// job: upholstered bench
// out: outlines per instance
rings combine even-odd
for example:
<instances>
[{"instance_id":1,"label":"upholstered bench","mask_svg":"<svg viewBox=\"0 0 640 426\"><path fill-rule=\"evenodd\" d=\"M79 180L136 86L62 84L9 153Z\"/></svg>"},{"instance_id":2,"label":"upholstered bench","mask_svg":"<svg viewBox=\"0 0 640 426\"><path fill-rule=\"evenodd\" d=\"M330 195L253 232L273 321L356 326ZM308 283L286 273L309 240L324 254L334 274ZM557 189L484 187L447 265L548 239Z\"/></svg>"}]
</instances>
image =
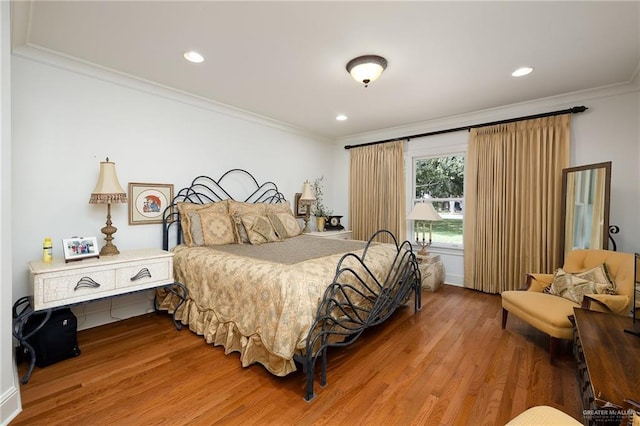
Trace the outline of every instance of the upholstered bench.
<instances>
[{"instance_id":1,"label":"upholstered bench","mask_svg":"<svg viewBox=\"0 0 640 426\"><path fill-rule=\"evenodd\" d=\"M630 307L633 302L634 280L634 254L604 250L573 250L567 254L563 268L567 275L575 274L592 269L605 264L609 279L615 283L615 294L585 294L581 304L563 297L544 292L554 281L554 274L527 274L525 286L520 290L502 292L502 328L505 328L509 312L534 327L550 336L550 359L555 356L559 339L569 340L573 339L573 326L568 318L572 315L574 306L622 315L629 315Z\"/></svg>"}]
</instances>

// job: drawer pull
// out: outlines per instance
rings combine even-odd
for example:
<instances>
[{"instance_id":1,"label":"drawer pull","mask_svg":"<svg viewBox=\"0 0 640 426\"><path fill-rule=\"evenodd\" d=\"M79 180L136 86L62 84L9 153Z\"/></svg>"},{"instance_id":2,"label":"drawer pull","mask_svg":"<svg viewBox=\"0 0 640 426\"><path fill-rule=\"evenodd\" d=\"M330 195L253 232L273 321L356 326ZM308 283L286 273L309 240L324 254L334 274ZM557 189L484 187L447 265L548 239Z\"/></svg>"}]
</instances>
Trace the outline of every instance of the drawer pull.
<instances>
[{"instance_id":1,"label":"drawer pull","mask_svg":"<svg viewBox=\"0 0 640 426\"><path fill-rule=\"evenodd\" d=\"M137 274L130 278L130 281L136 281L143 278L147 277L151 278L151 276L150 271L146 268L142 268Z\"/></svg>"},{"instance_id":2,"label":"drawer pull","mask_svg":"<svg viewBox=\"0 0 640 426\"><path fill-rule=\"evenodd\" d=\"M74 291L78 290L80 288L96 288L100 287L100 284L89 277L82 277L77 283L75 287L74 286Z\"/></svg>"}]
</instances>

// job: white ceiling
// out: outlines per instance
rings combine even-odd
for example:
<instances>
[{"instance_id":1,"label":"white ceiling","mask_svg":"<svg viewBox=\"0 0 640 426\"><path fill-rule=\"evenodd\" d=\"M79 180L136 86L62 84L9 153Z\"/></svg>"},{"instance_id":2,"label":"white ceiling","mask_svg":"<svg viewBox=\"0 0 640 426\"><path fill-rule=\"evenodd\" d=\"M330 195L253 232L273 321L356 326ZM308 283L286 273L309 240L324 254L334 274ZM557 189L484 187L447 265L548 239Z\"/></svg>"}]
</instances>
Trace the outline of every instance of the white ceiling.
<instances>
[{"instance_id":1,"label":"white ceiling","mask_svg":"<svg viewBox=\"0 0 640 426\"><path fill-rule=\"evenodd\" d=\"M349 2L84 1L20 1L14 2L13 44L46 49L289 124L309 132L334 138L387 128L597 87L629 83L635 78L640 62L640 2ZM344 68L349 59L365 54L378 54L388 59L388 68L379 79L366 88L352 80ZM205 62L197 65L186 62L181 55L191 48L204 54ZM516 80L509 74L522 64L536 68L533 74ZM341 123L334 119L340 112L350 117Z\"/></svg>"}]
</instances>

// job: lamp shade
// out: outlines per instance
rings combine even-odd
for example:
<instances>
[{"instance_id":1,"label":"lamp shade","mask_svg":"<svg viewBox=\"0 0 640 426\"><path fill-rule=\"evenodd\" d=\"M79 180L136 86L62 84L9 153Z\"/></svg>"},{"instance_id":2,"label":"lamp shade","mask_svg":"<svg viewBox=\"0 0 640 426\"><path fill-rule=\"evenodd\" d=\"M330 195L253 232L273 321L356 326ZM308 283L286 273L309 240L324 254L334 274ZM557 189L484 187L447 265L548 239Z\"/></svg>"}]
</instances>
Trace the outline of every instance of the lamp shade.
<instances>
[{"instance_id":1,"label":"lamp shade","mask_svg":"<svg viewBox=\"0 0 640 426\"><path fill-rule=\"evenodd\" d=\"M373 55L365 55L353 59L347 63L346 69L357 82L363 83L366 87L372 82L379 78L382 73L386 68L387 64L387 60L381 56Z\"/></svg>"},{"instance_id":2,"label":"lamp shade","mask_svg":"<svg viewBox=\"0 0 640 426\"><path fill-rule=\"evenodd\" d=\"M307 181L306 181L303 186L303 190L300 198L300 202L304 202L305 203L310 204L316 200L316 198L312 189L311 184Z\"/></svg>"},{"instance_id":3,"label":"lamp shade","mask_svg":"<svg viewBox=\"0 0 640 426\"><path fill-rule=\"evenodd\" d=\"M100 163L100 172L98 181L90 197L89 204L96 204L124 203L127 202L127 196L120 184L118 180L115 168L115 162L110 162L107 157L106 161Z\"/></svg>"},{"instance_id":4,"label":"lamp shade","mask_svg":"<svg viewBox=\"0 0 640 426\"><path fill-rule=\"evenodd\" d=\"M443 219L435 210L431 202L421 202L415 204L412 210L408 216L407 215L407 220L419 220L438 221Z\"/></svg>"}]
</instances>

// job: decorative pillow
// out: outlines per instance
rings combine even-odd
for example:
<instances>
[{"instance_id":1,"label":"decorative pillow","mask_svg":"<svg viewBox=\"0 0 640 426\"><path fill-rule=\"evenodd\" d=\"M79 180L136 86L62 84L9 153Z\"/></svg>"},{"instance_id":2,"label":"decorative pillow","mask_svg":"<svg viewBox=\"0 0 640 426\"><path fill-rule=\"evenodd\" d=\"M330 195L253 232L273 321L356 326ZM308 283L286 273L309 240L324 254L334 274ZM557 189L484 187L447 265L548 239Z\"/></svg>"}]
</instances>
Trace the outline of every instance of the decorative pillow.
<instances>
[{"instance_id":1,"label":"decorative pillow","mask_svg":"<svg viewBox=\"0 0 640 426\"><path fill-rule=\"evenodd\" d=\"M241 244L246 244L251 243L241 219L242 215L264 216L266 212L266 208L264 203L248 203L231 200L227 200L229 212L234 219L237 228L238 242Z\"/></svg>"},{"instance_id":2,"label":"decorative pillow","mask_svg":"<svg viewBox=\"0 0 640 426\"><path fill-rule=\"evenodd\" d=\"M278 236L282 239L290 238L301 234L302 231L298 222L291 212L283 212L281 213L267 213L267 217L268 217Z\"/></svg>"},{"instance_id":3,"label":"decorative pillow","mask_svg":"<svg viewBox=\"0 0 640 426\"><path fill-rule=\"evenodd\" d=\"M238 244L250 244L247 232L242 222L240 214L234 214L232 217L236 228L236 232L238 239Z\"/></svg>"},{"instance_id":4,"label":"decorative pillow","mask_svg":"<svg viewBox=\"0 0 640 426\"><path fill-rule=\"evenodd\" d=\"M553 281L549 287L549 293L563 297L576 303L581 304L585 294L616 294L616 288L615 284L609 275L606 264L602 264L587 271L572 274L565 272L561 267L556 271Z\"/></svg>"},{"instance_id":5,"label":"decorative pillow","mask_svg":"<svg viewBox=\"0 0 640 426\"><path fill-rule=\"evenodd\" d=\"M227 213L227 202L218 202L202 204L196 204L185 202L178 202L177 205L178 211L180 215L180 222L183 235L184 244L191 246L193 245L193 239L191 233L191 226L189 212L204 210L219 213Z\"/></svg>"},{"instance_id":6,"label":"decorative pillow","mask_svg":"<svg viewBox=\"0 0 640 426\"><path fill-rule=\"evenodd\" d=\"M246 230L249 241L252 245L259 245L265 243L279 241L279 239L271 223L266 216L248 215L242 215L241 220L243 225Z\"/></svg>"},{"instance_id":7,"label":"decorative pillow","mask_svg":"<svg viewBox=\"0 0 640 426\"><path fill-rule=\"evenodd\" d=\"M293 214L290 204L288 201L282 201L282 202L271 204L265 204L265 209L266 213L288 213L286 212Z\"/></svg>"},{"instance_id":8,"label":"decorative pillow","mask_svg":"<svg viewBox=\"0 0 640 426\"><path fill-rule=\"evenodd\" d=\"M211 246L229 244L233 244L237 242L237 237L235 224L232 218L226 213L218 213L204 209L193 211L188 213L191 227L190 231L192 239L192 245L199 246Z\"/></svg>"},{"instance_id":9,"label":"decorative pillow","mask_svg":"<svg viewBox=\"0 0 640 426\"><path fill-rule=\"evenodd\" d=\"M242 216L246 214L264 216L266 213L266 204L262 203L250 203L240 202L232 200L227 200L228 212L232 215L238 214Z\"/></svg>"}]
</instances>

